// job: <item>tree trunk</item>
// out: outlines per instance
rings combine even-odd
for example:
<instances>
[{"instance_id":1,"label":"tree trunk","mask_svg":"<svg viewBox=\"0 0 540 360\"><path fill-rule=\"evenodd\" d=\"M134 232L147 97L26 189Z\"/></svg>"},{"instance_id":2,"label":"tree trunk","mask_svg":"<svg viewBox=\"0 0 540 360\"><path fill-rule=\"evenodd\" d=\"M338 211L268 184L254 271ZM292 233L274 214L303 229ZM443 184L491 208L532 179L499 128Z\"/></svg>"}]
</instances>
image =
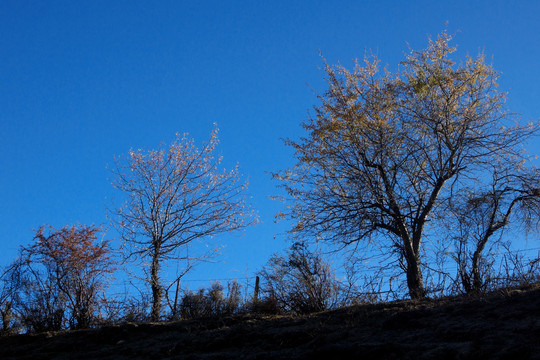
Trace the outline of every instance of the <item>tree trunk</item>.
<instances>
[{"instance_id":1,"label":"tree trunk","mask_svg":"<svg viewBox=\"0 0 540 360\"><path fill-rule=\"evenodd\" d=\"M176 286L175 295L172 312L172 316L175 320L176 319L178 312L178 302L180 286L180 279L182 278L178 278L176 282Z\"/></svg>"},{"instance_id":2,"label":"tree trunk","mask_svg":"<svg viewBox=\"0 0 540 360\"><path fill-rule=\"evenodd\" d=\"M418 258L412 254L407 256L407 271L406 269L407 282L410 298L414 300L421 299L425 297L425 291L424 287L423 280L420 268L420 264Z\"/></svg>"},{"instance_id":3,"label":"tree trunk","mask_svg":"<svg viewBox=\"0 0 540 360\"><path fill-rule=\"evenodd\" d=\"M159 264L160 246L155 244L154 249L154 253L152 258L150 283L152 292L152 302L151 317L151 321L159 321L161 313L162 297L162 289L159 278Z\"/></svg>"},{"instance_id":4,"label":"tree trunk","mask_svg":"<svg viewBox=\"0 0 540 360\"><path fill-rule=\"evenodd\" d=\"M256 303L258 302L259 298L260 284L260 280L259 276L256 276L255 289L254 288L253 302Z\"/></svg>"},{"instance_id":5,"label":"tree trunk","mask_svg":"<svg viewBox=\"0 0 540 360\"><path fill-rule=\"evenodd\" d=\"M406 272L407 284L410 298L414 300L425 298L425 292L418 253L419 253L421 235L421 231L417 230L413 239L409 238L408 236L402 237L404 254L407 265ZM404 230L401 232L407 234Z\"/></svg>"},{"instance_id":6,"label":"tree trunk","mask_svg":"<svg viewBox=\"0 0 540 360\"><path fill-rule=\"evenodd\" d=\"M472 281L471 292L476 293L480 293L482 288L483 279L480 273L479 265L480 259L480 253L481 249L480 248L476 250L473 256L472 263Z\"/></svg>"}]
</instances>

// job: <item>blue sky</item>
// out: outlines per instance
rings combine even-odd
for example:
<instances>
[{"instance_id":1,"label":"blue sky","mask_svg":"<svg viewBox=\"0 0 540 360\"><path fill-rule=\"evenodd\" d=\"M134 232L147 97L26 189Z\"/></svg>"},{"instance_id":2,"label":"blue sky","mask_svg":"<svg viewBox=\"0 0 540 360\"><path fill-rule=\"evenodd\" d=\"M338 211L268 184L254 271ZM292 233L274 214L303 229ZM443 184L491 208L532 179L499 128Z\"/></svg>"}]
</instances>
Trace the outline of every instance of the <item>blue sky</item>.
<instances>
[{"instance_id":1,"label":"blue sky","mask_svg":"<svg viewBox=\"0 0 540 360\"><path fill-rule=\"evenodd\" d=\"M425 48L428 34L433 36L445 29L446 21L450 33L460 31L455 38L459 57L483 50L501 74L501 89L509 92L508 108L527 121L540 119L540 21L540 4L536 1L284 1L17 1L0 2L0 229L0 265L5 265L15 257L19 246L31 241L34 229L46 223L57 227L75 223L108 225L105 208L116 194L110 183L106 165L131 148L153 148L173 140L176 132L187 132L199 142L207 140L215 122L219 123L221 144L219 149L227 168L239 163L245 176L250 180L253 205L259 212L262 223L240 235L215 238L226 246L218 262L201 266L187 278L208 279L250 276L264 264L272 253L287 248L286 238L278 235L286 229L286 224L274 224L274 215L282 207L268 198L278 192L268 173L289 167L292 163L292 153L279 138L297 138L303 134L300 125L316 101L314 91L324 91L319 49L330 63L340 62L349 67L370 48L390 69L401 60L409 45L414 49ZM529 148L532 153L540 154L540 146L533 142ZM106 237L116 237L111 228Z\"/></svg>"}]
</instances>

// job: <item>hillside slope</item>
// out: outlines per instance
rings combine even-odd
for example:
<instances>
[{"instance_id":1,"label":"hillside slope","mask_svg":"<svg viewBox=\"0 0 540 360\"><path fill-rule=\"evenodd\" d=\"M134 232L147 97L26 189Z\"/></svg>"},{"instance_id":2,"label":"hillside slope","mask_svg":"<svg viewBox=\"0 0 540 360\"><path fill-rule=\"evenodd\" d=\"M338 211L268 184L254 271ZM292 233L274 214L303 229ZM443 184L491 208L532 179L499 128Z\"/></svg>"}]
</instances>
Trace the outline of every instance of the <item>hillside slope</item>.
<instances>
[{"instance_id":1,"label":"hillside slope","mask_svg":"<svg viewBox=\"0 0 540 360\"><path fill-rule=\"evenodd\" d=\"M243 315L214 319L181 321L172 323L132 324L105 327L100 329L33 335L22 335L0 338L0 359L184 359L297 359L320 358L403 359L540 359L540 285L498 292L479 298L460 297L417 302L403 301L384 304L357 306L300 317Z\"/></svg>"}]
</instances>

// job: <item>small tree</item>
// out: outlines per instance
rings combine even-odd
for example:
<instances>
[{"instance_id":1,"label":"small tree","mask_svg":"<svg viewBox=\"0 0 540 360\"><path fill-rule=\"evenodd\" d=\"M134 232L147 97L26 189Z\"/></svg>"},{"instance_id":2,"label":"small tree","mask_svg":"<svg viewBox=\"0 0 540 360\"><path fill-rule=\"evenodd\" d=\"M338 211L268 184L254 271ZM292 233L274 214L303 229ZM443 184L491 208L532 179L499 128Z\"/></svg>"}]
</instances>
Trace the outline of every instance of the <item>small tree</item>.
<instances>
[{"instance_id":1,"label":"small tree","mask_svg":"<svg viewBox=\"0 0 540 360\"><path fill-rule=\"evenodd\" d=\"M427 226L434 218L434 212L470 180L489 170L489 165L496 159L523 158L519 145L539 127L508 124L514 117L503 109L504 94L496 91L497 74L481 55L458 64L450 56L456 49L450 45L451 36L443 32L435 41L430 40L427 48L421 52L411 51L395 75L387 71L380 75L377 59L366 58L364 66L357 64L352 72L341 66L325 66L328 89L319 99L321 103L315 110L315 116L303 124L309 135L297 141L287 140L286 144L294 148L298 163L294 168L274 175L281 183L293 205L280 215L295 222L290 234L298 239L308 237L344 244L375 241L388 244L401 257L410 297L414 299L426 296L422 272L422 246Z\"/></svg>"},{"instance_id":2,"label":"small tree","mask_svg":"<svg viewBox=\"0 0 540 360\"><path fill-rule=\"evenodd\" d=\"M149 277L147 281L151 288L152 294L151 320L155 321L160 318L164 287L159 275L164 260L185 258L179 252L194 241L223 233L242 229L254 223L255 217L246 200L247 182L241 182L238 165L230 171L219 171L221 157L214 157L213 153L218 143L218 132L216 128L212 133L209 141L200 149L186 135L179 137L169 147L148 151L142 150L130 151L127 157L118 158L115 163L113 185L127 196L126 204L115 211L116 222L126 245L125 250L128 259L149 259Z\"/></svg>"},{"instance_id":3,"label":"small tree","mask_svg":"<svg viewBox=\"0 0 540 360\"><path fill-rule=\"evenodd\" d=\"M262 291L268 300L276 302L281 311L303 314L321 311L336 307L345 303L343 296L341 283L337 280L334 272L330 265L322 259L319 254L309 251L304 243L296 243L291 248L286 258L276 254L271 257L268 263L260 273L262 281Z\"/></svg>"},{"instance_id":4,"label":"small tree","mask_svg":"<svg viewBox=\"0 0 540 360\"><path fill-rule=\"evenodd\" d=\"M456 219L447 223L452 227L450 231L457 244L455 258L458 265L459 276L463 289L468 293L476 293L481 292L486 284L486 274L490 271L486 267L489 259L485 258L484 251L493 237L498 234L502 235L502 231L513 226L515 230L519 224L525 232L533 230L537 232L540 219L540 173L536 168L524 169L522 164L517 163L510 167L499 164L494 164L491 181L487 189L462 191L462 195L456 195L449 209Z\"/></svg>"},{"instance_id":5,"label":"small tree","mask_svg":"<svg viewBox=\"0 0 540 360\"><path fill-rule=\"evenodd\" d=\"M99 295L106 287L107 278L114 270L114 263L111 257L111 250L108 241L98 241L98 235L101 231L99 227L78 225L79 226L66 226L59 230L49 227L47 232L45 226L36 231L35 244L22 250L23 257L27 265L27 273L33 275L26 280L40 283L39 292L53 292L59 294L55 297L60 301L56 310L57 316L62 311L67 312L70 328L75 329L87 328L92 325L100 299Z\"/></svg>"},{"instance_id":6,"label":"small tree","mask_svg":"<svg viewBox=\"0 0 540 360\"><path fill-rule=\"evenodd\" d=\"M19 301L19 293L22 287L22 282L20 269L21 263L20 258L4 269L0 277L0 312L2 323L2 327L0 331L0 334L9 334L14 331L15 323L18 314L14 311L14 307Z\"/></svg>"},{"instance_id":7,"label":"small tree","mask_svg":"<svg viewBox=\"0 0 540 360\"><path fill-rule=\"evenodd\" d=\"M2 275L2 295L4 326L9 325L7 320L12 320L16 317L28 331L37 332L52 330L60 330L68 326L72 329L86 328L94 324L103 293L107 285L108 276L115 270L108 241L98 241L97 237L100 231L99 227L78 225L57 230L51 227L37 229L33 244L27 247L21 247L19 257Z\"/></svg>"}]
</instances>

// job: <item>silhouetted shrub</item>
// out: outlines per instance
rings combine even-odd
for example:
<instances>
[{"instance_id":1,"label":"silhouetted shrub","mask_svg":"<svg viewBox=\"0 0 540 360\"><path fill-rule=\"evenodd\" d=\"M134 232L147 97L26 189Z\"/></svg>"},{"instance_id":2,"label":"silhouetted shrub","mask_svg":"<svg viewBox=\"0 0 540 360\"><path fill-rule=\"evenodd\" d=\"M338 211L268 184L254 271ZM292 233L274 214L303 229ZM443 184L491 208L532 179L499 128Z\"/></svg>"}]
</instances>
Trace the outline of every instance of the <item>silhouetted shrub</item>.
<instances>
[{"instance_id":1,"label":"silhouetted shrub","mask_svg":"<svg viewBox=\"0 0 540 360\"><path fill-rule=\"evenodd\" d=\"M238 312L242 304L241 292L240 291L241 287L236 281L228 282L228 290L226 295L224 292L224 287L218 282L213 282L208 289L201 288L196 292L190 291L186 291L182 299L180 306L180 316L185 319L207 317L224 315Z\"/></svg>"},{"instance_id":2,"label":"silhouetted shrub","mask_svg":"<svg viewBox=\"0 0 540 360\"><path fill-rule=\"evenodd\" d=\"M289 312L299 314L305 314L334 308L344 304L342 285L337 279L331 265L324 261L320 254L310 252L304 244L296 243L291 248L286 257L274 254L260 273L262 280L261 290L268 310L275 304L283 312Z\"/></svg>"},{"instance_id":3,"label":"silhouetted shrub","mask_svg":"<svg viewBox=\"0 0 540 360\"><path fill-rule=\"evenodd\" d=\"M98 235L101 231L99 227L78 225L62 228L58 230L51 227L38 229L33 243L27 247L21 247L18 259L1 274L0 304L3 332L14 329L31 332L55 331L65 329L79 329L91 327L98 323L101 301L107 285L108 277L114 270L114 263L111 257L111 249L108 241L98 241Z\"/></svg>"},{"instance_id":4,"label":"silhouetted shrub","mask_svg":"<svg viewBox=\"0 0 540 360\"><path fill-rule=\"evenodd\" d=\"M267 294L264 298L257 300L253 300L245 305L248 312L260 314L271 315L277 315L283 313L275 296Z\"/></svg>"}]
</instances>

